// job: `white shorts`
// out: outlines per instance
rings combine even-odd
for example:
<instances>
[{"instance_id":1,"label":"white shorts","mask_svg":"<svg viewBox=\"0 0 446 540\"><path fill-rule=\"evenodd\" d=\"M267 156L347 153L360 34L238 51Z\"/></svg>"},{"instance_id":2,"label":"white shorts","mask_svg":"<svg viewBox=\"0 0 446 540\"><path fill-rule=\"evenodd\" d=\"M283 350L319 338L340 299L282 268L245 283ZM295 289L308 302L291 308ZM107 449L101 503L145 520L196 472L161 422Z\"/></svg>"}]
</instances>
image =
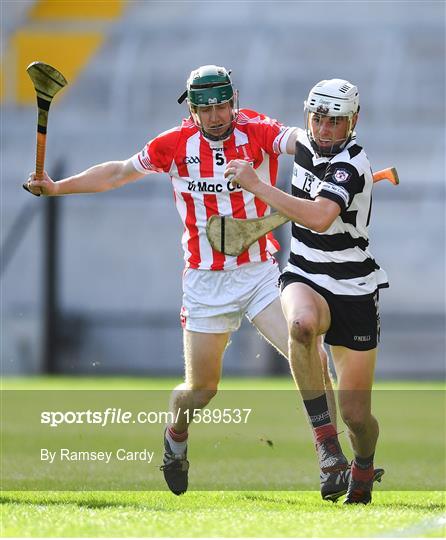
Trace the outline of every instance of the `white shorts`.
<instances>
[{"instance_id":1,"label":"white shorts","mask_svg":"<svg viewBox=\"0 0 446 540\"><path fill-rule=\"evenodd\" d=\"M264 262L248 263L229 271L218 271L186 269L183 276L183 306L181 312L181 321L183 328L191 331L207 333L223 333L237 331L245 314L251 321L266 307L279 297L278 281L280 274L277 262L272 258Z\"/></svg>"}]
</instances>

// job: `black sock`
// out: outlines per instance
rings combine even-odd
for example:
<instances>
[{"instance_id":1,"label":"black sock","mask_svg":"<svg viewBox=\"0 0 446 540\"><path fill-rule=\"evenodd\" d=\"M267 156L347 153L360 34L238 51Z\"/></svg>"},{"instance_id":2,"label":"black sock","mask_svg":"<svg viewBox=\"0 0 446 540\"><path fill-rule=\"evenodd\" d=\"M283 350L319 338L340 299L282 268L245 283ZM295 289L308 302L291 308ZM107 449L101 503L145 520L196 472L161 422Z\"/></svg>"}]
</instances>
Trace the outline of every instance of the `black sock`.
<instances>
[{"instance_id":1,"label":"black sock","mask_svg":"<svg viewBox=\"0 0 446 540\"><path fill-rule=\"evenodd\" d=\"M314 399L308 400L303 400L306 409L312 425L314 428L322 426L331 423L326 396L325 393L320 396Z\"/></svg>"},{"instance_id":2,"label":"black sock","mask_svg":"<svg viewBox=\"0 0 446 540\"><path fill-rule=\"evenodd\" d=\"M374 453L370 456L365 458L357 456L355 456L354 462L357 467L362 470L364 470L368 469L373 466L374 454Z\"/></svg>"}]
</instances>

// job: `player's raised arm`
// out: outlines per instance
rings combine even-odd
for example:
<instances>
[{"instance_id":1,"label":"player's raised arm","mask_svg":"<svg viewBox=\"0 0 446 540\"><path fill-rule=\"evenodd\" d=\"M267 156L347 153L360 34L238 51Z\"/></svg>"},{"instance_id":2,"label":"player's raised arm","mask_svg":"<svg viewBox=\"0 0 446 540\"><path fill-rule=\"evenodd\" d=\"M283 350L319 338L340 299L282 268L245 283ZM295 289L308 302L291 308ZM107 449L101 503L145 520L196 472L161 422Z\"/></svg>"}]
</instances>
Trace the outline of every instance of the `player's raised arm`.
<instances>
[{"instance_id":1,"label":"player's raised arm","mask_svg":"<svg viewBox=\"0 0 446 540\"><path fill-rule=\"evenodd\" d=\"M112 161L96 165L76 175L54 182L45 171L42 181L36 180L35 173L31 173L24 187L34 195L41 195L52 196L85 193L94 193L108 191L122 186L128 183L135 181L144 176L141 172L137 171L133 165L131 159L123 161Z\"/></svg>"}]
</instances>

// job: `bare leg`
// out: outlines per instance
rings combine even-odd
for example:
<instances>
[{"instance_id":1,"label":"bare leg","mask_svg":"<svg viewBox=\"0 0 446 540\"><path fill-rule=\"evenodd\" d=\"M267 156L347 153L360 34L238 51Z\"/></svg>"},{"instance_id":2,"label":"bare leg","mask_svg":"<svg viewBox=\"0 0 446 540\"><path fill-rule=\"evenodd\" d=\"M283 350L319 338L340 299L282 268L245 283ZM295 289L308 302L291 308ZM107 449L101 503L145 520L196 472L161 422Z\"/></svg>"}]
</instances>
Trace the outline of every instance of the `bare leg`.
<instances>
[{"instance_id":1,"label":"bare leg","mask_svg":"<svg viewBox=\"0 0 446 540\"><path fill-rule=\"evenodd\" d=\"M188 475L189 463L187 459L187 432L188 426L193 417L193 410L206 406L216 393L221 374L222 358L229 339L229 333L219 334L210 334L193 332L184 330L185 382L175 388L171 394L170 409L176 420L172 425L167 426L165 433L164 445L165 449L162 468L164 477L169 488L175 495L180 495L186 492L188 488Z\"/></svg>"},{"instance_id":2,"label":"bare leg","mask_svg":"<svg viewBox=\"0 0 446 540\"><path fill-rule=\"evenodd\" d=\"M331 348L338 378L339 386L339 405L342 418L346 425L352 448L356 456L369 457L374 453L379 432L378 422L371 412L371 390L373 382L377 350L363 351L357 351L337 346Z\"/></svg>"},{"instance_id":3,"label":"bare leg","mask_svg":"<svg viewBox=\"0 0 446 540\"><path fill-rule=\"evenodd\" d=\"M337 475L348 469L348 462L342 451L338 439L335 426L331 418L325 386L325 380L321 363L318 345L321 336L326 333L331 323L329 307L325 299L310 287L302 283L295 282L288 285L282 292L281 300L283 311L287 321L289 330L289 355L291 368L295 379L300 389L311 424L321 473L321 492L323 499L336 493L334 486L329 485L333 477L333 473Z\"/></svg>"},{"instance_id":4,"label":"bare leg","mask_svg":"<svg viewBox=\"0 0 446 540\"><path fill-rule=\"evenodd\" d=\"M273 346L286 358L288 358L289 335L287 322L283 313L279 297L269 305L254 318L252 322L268 342ZM334 390L332 381L328 366L328 356L323 345L323 338L321 335L317 341L317 348L322 368L324 382L329 410L333 425L336 427L336 403ZM290 360L289 364L296 385L299 390L299 385L296 376L296 369Z\"/></svg>"},{"instance_id":5,"label":"bare leg","mask_svg":"<svg viewBox=\"0 0 446 540\"><path fill-rule=\"evenodd\" d=\"M172 392L170 402L170 409L176 416L179 409L184 413L178 416L178 421L170 426L178 433L186 431L189 423L192 419L192 410L205 407L216 394L221 375L222 358L230 336L230 333L216 334L199 333L184 330L183 338L184 344L185 372L185 382L177 386ZM184 411L189 411L188 416Z\"/></svg>"},{"instance_id":6,"label":"bare leg","mask_svg":"<svg viewBox=\"0 0 446 540\"><path fill-rule=\"evenodd\" d=\"M376 348L369 351L357 351L338 346L332 346L332 352L339 382L339 404L342 417L347 427L347 431L355 457L351 469L351 475L346 498L343 504L367 504L371 502L372 496L373 482L376 474L373 463L375 450L379 432L378 422L371 412L371 392L373 381L376 356Z\"/></svg>"},{"instance_id":7,"label":"bare leg","mask_svg":"<svg viewBox=\"0 0 446 540\"><path fill-rule=\"evenodd\" d=\"M292 283L286 287L282 293L282 306L289 330L289 358L293 376L300 389L303 399L307 400L315 398L325 392L324 376L322 371L318 345L321 335L326 332L330 324L330 312L325 299L308 286L302 283Z\"/></svg>"}]
</instances>

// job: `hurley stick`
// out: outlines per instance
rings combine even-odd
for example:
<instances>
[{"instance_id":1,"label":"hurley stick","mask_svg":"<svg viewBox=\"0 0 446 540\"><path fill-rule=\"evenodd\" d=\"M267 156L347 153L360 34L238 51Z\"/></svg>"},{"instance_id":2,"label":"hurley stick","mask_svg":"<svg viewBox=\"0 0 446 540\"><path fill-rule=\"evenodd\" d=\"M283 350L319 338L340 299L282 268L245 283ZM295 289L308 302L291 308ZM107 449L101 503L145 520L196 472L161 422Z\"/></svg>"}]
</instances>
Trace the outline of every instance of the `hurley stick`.
<instances>
[{"instance_id":1,"label":"hurley stick","mask_svg":"<svg viewBox=\"0 0 446 540\"><path fill-rule=\"evenodd\" d=\"M214 249L225 254L233 256L238 256L249 248L253 243L266 234L290 220L276 211L266 216L258 218L244 219L235 218L216 215L211 216L206 225L206 231L209 242ZM375 183L382 180L387 180L395 185L399 184L399 180L397 172L395 168L388 168L374 173L373 178Z\"/></svg>"},{"instance_id":2,"label":"hurley stick","mask_svg":"<svg viewBox=\"0 0 446 540\"><path fill-rule=\"evenodd\" d=\"M36 92L38 112L37 133L36 158L36 180L42 180L43 176L46 147L46 141L48 118L49 109L53 98L67 83L65 77L55 68L45 63L36 61L32 63L27 67L27 71L33 83ZM22 187L31 193L25 182Z\"/></svg>"}]
</instances>

